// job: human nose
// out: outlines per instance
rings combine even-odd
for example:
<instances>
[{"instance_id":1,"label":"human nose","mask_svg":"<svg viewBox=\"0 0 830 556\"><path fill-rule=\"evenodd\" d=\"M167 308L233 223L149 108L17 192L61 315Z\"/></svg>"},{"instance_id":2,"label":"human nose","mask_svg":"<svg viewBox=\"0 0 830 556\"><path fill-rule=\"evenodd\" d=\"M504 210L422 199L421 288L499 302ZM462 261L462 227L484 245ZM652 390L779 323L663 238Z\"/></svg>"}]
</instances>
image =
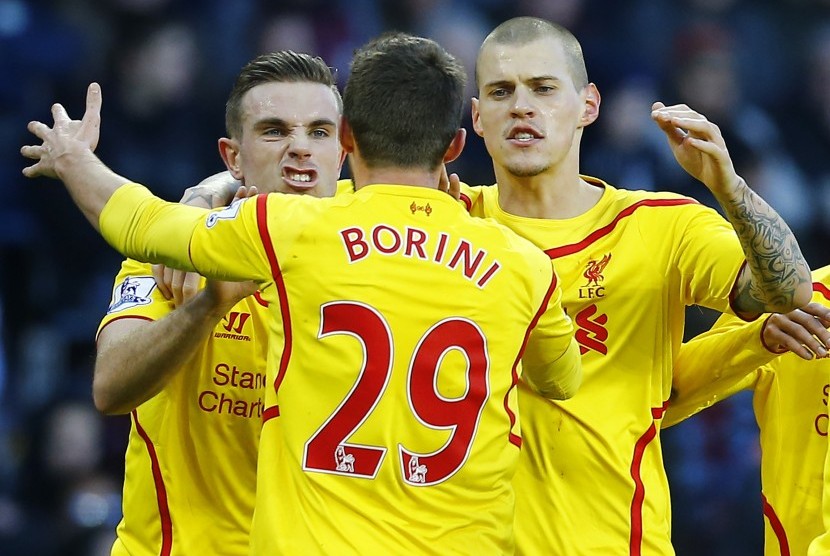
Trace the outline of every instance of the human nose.
<instances>
[{"instance_id":1,"label":"human nose","mask_svg":"<svg viewBox=\"0 0 830 556\"><path fill-rule=\"evenodd\" d=\"M294 158L303 159L307 158L311 156L310 141L306 135L301 133L297 133L292 136L288 151L289 156Z\"/></svg>"},{"instance_id":2,"label":"human nose","mask_svg":"<svg viewBox=\"0 0 830 556\"><path fill-rule=\"evenodd\" d=\"M532 102L530 93L525 89L520 87L515 91L511 108L511 113L517 117L529 117L534 115L535 111Z\"/></svg>"}]
</instances>

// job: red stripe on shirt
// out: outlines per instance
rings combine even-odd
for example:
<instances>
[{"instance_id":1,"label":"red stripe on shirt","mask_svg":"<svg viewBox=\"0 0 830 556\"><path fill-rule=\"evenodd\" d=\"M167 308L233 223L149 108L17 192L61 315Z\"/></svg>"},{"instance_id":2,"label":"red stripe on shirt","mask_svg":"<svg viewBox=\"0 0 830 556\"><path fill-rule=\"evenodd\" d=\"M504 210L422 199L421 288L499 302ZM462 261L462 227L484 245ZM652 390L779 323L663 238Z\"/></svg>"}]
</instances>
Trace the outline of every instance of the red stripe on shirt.
<instances>
[{"instance_id":1,"label":"red stripe on shirt","mask_svg":"<svg viewBox=\"0 0 830 556\"><path fill-rule=\"evenodd\" d=\"M257 303L263 307L268 308L269 304L263 297L262 299L261 293L258 289L253 295Z\"/></svg>"},{"instance_id":2,"label":"red stripe on shirt","mask_svg":"<svg viewBox=\"0 0 830 556\"><path fill-rule=\"evenodd\" d=\"M819 282L813 282L813 291L819 293L829 301L830 301L830 288Z\"/></svg>"},{"instance_id":3,"label":"red stripe on shirt","mask_svg":"<svg viewBox=\"0 0 830 556\"><path fill-rule=\"evenodd\" d=\"M552 276L551 283L540 307L528 327L525 334L521 348L514 362L512 369L512 383L505 396L504 401L504 407L510 419L510 426L509 441L521 449L522 438L512 432L516 419L514 412L510 409L508 401L510 393L516 386L519 379L517 369L520 361L526 348L531 333L537 324L542 315L548 307L548 304L557 286L557 277L555 272L552 272Z\"/></svg>"},{"instance_id":4,"label":"red stripe on shirt","mask_svg":"<svg viewBox=\"0 0 830 556\"><path fill-rule=\"evenodd\" d=\"M273 418L279 417L280 413L279 405L275 405L268 408L263 411L262 420L263 424Z\"/></svg>"},{"instance_id":5,"label":"red stripe on shirt","mask_svg":"<svg viewBox=\"0 0 830 556\"><path fill-rule=\"evenodd\" d=\"M464 204L468 212L471 210L472 206L472 201L469 196L466 195L462 193L460 195L460 199Z\"/></svg>"},{"instance_id":6,"label":"red stripe on shirt","mask_svg":"<svg viewBox=\"0 0 830 556\"><path fill-rule=\"evenodd\" d=\"M642 509L645 496L645 487L642 480L641 473L642 460L646 449L657 435L657 424L653 421L645 433L636 441L630 472L632 478L635 484L635 488L630 510L631 526L629 555L634 556L640 556L642 547L643 522ZM657 420L662 418L668 406L668 401L664 401L661 407L651 409L652 419Z\"/></svg>"},{"instance_id":7,"label":"red stripe on shirt","mask_svg":"<svg viewBox=\"0 0 830 556\"><path fill-rule=\"evenodd\" d=\"M633 204L624 209L608 224L595 230L582 240L576 243L553 248L544 251L552 259L558 258L576 253L588 247L595 242L612 232L619 222L623 219L633 214L638 208L647 207L676 206L694 204L699 204L694 199L686 198L679 199L646 199Z\"/></svg>"},{"instance_id":8,"label":"red stripe on shirt","mask_svg":"<svg viewBox=\"0 0 830 556\"><path fill-rule=\"evenodd\" d=\"M259 234L269 262L273 279L277 289L285 341L279 364L277 376L274 383L274 390L277 392L286 372L292 349L292 330L286 289L268 229L267 218L267 195L262 194L257 197L257 223Z\"/></svg>"},{"instance_id":9,"label":"red stripe on shirt","mask_svg":"<svg viewBox=\"0 0 830 556\"><path fill-rule=\"evenodd\" d=\"M768 519L770 525L773 530L778 541L781 556L791 556L786 533L783 526L773 508L768 502L764 495L762 494L763 515Z\"/></svg>"},{"instance_id":10,"label":"red stripe on shirt","mask_svg":"<svg viewBox=\"0 0 830 556\"><path fill-rule=\"evenodd\" d=\"M166 490L160 468L158 457L153 444L147 433L141 426L138 419L137 410L133 410L131 413L136 429L139 435L145 443L151 462L151 466L152 474L156 490L161 526L162 539L160 552L160 556L169 556L172 548L172 524L169 509Z\"/></svg>"}]
</instances>

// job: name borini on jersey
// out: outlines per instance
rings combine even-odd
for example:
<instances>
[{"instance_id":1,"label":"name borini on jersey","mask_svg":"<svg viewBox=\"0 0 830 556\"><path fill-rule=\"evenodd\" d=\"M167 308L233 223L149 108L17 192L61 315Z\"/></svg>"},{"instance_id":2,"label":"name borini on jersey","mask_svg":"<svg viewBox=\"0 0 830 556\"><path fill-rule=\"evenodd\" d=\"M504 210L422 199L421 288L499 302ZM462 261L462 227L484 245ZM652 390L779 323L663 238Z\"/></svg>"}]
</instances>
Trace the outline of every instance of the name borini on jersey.
<instances>
[{"instance_id":1,"label":"name borini on jersey","mask_svg":"<svg viewBox=\"0 0 830 556\"><path fill-rule=\"evenodd\" d=\"M431 262L463 273L464 278L476 284L479 288L483 288L501 268L499 261L494 259L484 262L489 257L485 250L474 248L470 241L463 238L457 240L444 232L439 233L437 241L430 242L428 231L408 226L402 232L391 226L384 224L377 224L368 232L359 227L350 227L339 231L349 263L356 263L375 253L386 256L399 255Z\"/></svg>"}]
</instances>

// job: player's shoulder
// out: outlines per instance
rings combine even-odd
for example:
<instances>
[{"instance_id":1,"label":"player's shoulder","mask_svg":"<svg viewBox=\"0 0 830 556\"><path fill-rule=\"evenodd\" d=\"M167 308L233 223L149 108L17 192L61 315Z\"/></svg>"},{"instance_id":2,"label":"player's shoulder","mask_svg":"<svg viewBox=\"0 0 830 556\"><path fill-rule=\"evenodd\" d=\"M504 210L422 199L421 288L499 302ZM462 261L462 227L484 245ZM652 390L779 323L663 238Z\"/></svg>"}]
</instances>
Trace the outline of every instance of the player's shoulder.
<instances>
[{"instance_id":1,"label":"player's shoulder","mask_svg":"<svg viewBox=\"0 0 830 556\"><path fill-rule=\"evenodd\" d=\"M460 188L460 196L459 200L471 214L476 214L475 207L480 206L484 203L485 199L488 195L493 195L498 196L498 189L497 184L489 185L480 185L472 186L461 181Z\"/></svg>"},{"instance_id":2,"label":"player's shoulder","mask_svg":"<svg viewBox=\"0 0 830 556\"><path fill-rule=\"evenodd\" d=\"M532 264L536 264L540 261L549 265L549 257L530 241L503 224L491 217L470 217L464 221L472 237L476 237L480 241L487 243L486 247L492 252L499 251L503 257L514 258L520 261L525 260L529 262L533 259Z\"/></svg>"},{"instance_id":3,"label":"player's shoulder","mask_svg":"<svg viewBox=\"0 0 830 556\"><path fill-rule=\"evenodd\" d=\"M342 179L337 181L336 186L336 191L335 196L354 193L355 191L354 183L352 179Z\"/></svg>"},{"instance_id":4,"label":"player's shoulder","mask_svg":"<svg viewBox=\"0 0 830 556\"><path fill-rule=\"evenodd\" d=\"M702 206L696 199L680 194L672 192L619 188L603 182L612 200L616 203L623 205L643 204L654 207Z\"/></svg>"}]
</instances>

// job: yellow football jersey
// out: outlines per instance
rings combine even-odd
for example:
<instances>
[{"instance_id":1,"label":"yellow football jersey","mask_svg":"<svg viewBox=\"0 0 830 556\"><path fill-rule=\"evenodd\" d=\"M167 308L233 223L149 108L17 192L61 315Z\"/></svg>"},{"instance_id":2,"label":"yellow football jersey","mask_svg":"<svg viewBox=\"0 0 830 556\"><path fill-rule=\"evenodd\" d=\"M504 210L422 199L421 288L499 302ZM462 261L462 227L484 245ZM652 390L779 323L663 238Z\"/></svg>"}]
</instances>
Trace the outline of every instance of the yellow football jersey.
<instances>
[{"instance_id":1,"label":"yellow football jersey","mask_svg":"<svg viewBox=\"0 0 830 556\"><path fill-rule=\"evenodd\" d=\"M251 536L252 551L257 554L510 554L513 550L513 491L511 485L521 442L515 389L520 362L535 368L558 361L551 383L569 384L581 373L572 324L559 305L561 292L548 258L533 245L493 222L472 218L444 192L420 187L373 185L328 200L273 194L239 202L224 210L206 213L152 199L139 185L121 187L104 209L100 226L106 238L126 253L196 270L207 277L257 280L276 317L269 336L268 382L258 465L256 506Z\"/></svg>"},{"instance_id":2,"label":"yellow football jersey","mask_svg":"<svg viewBox=\"0 0 830 556\"><path fill-rule=\"evenodd\" d=\"M806 361L791 353L776 357L765 349L759 338L760 326L754 323L746 324L735 317L723 315L709 331L697 337L682 348L678 361L679 366L705 367L698 375L705 376L707 367L717 370L726 367L726 378L684 389L685 395L670 407L666 417L667 424L673 424L716 402L744 389L752 389L754 411L760 431L762 504L765 518L765 555L806 554L811 541L826 530L822 522L822 496L825 480L823 475L827 450L828 424L827 404L830 391L830 359ZM813 301L830 307L830 266L813 271ZM750 365L739 355L735 357L735 342L744 343L746 350L753 349L770 362L761 366ZM730 367L744 368L744 373L731 372Z\"/></svg>"},{"instance_id":3,"label":"yellow football jersey","mask_svg":"<svg viewBox=\"0 0 830 556\"><path fill-rule=\"evenodd\" d=\"M255 498L256 462L263 411L267 346L266 303L257 294L241 301L232 308L197 351L156 395L131 412L131 427L125 459L125 476L123 492L123 513L111 554L139 556L210 554L247 555L249 551L249 533ZM112 321L124 318L158 320L172 311L174 306L159 293L148 265L127 259L116 279L112 300L98 332Z\"/></svg>"},{"instance_id":4,"label":"yellow football jersey","mask_svg":"<svg viewBox=\"0 0 830 556\"><path fill-rule=\"evenodd\" d=\"M582 177L604 191L598 203L581 216L560 220L525 218L505 213L498 204L498 186L463 188L462 199L474 215L492 217L543 249L553 261L563 289L563 306L573 320L582 356L584 381L575 397L561 402L547 401L520 386L523 444L519 468L514 480L517 499L515 529L518 554L589 555L671 555L669 490L662 457L659 430L671 388L672 359L681 345L686 305L699 304L727 311L730 292L743 262L743 254L732 227L713 210L676 194L621 190L594 178Z\"/></svg>"}]
</instances>

